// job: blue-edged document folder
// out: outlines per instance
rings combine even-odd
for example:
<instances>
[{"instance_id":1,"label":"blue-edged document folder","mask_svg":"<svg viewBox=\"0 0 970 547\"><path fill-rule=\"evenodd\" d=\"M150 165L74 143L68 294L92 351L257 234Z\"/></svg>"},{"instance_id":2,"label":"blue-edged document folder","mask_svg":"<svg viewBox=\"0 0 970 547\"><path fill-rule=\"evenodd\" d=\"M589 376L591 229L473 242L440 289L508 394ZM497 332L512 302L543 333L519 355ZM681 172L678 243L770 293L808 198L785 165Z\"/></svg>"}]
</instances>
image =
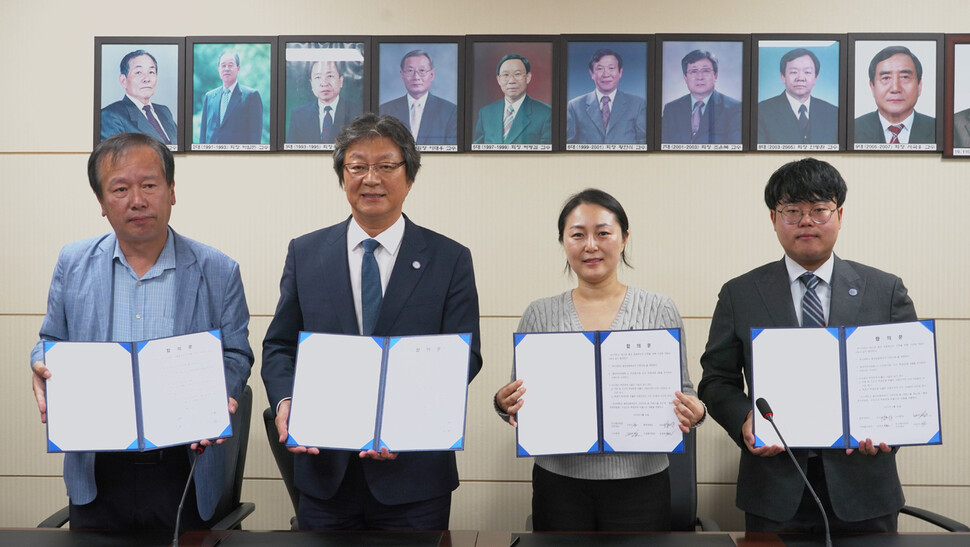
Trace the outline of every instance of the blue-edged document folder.
<instances>
[{"instance_id":1,"label":"blue-edged document folder","mask_svg":"<svg viewBox=\"0 0 970 547\"><path fill-rule=\"evenodd\" d=\"M517 456L522 457L545 455L618 452L683 452L683 439L674 410L675 392L682 389L682 349L680 329L514 334L514 378L524 380L524 403L517 416Z\"/></svg>"},{"instance_id":2,"label":"blue-edged document folder","mask_svg":"<svg viewBox=\"0 0 970 547\"><path fill-rule=\"evenodd\" d=\"M763 397L772 407L775 423L792 448L837 449L855 448L866 439L892 446L942 444L934 320L919 321L850 327L752 329L752 404L756 446L782 445L771 425L760 414L753 403Z\"/></svg>"},{"instance_id":3,"label":"blue-edged document folder","mask_svg":"<svg viewBox=\"0 0 970 547\"><path fill-rule=\"evenodd\" d=\"M287 445L358 451L386 447L392 452L419 451L450 451L463 450L471 335L463 334L376 337L300 332L289 421Z\"/></svg>"},{"instance_id":4,"label":"blue-edged document folder","mask_svg":"<svg viewBox=\"0 0 970 547\"><path fill-rule=\"evenodd\" d=\"M45 342L45 363L53 375L46 381L48 452L91 451L142 451L232 436L226 391L221 332L215 330L140 342Z\"/></svg>"}]
</instances>

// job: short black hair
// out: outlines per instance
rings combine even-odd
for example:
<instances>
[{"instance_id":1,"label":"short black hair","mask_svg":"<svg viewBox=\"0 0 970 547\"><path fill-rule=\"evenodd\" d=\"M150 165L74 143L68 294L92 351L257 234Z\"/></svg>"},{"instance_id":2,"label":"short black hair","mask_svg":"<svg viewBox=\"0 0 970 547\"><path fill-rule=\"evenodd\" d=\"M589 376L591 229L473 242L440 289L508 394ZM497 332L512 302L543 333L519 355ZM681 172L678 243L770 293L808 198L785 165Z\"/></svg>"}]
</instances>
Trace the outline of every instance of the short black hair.
<instances>
[{"instance_id":1,"label":"short black hair","mask_svg":"<svg viewBox=\"0 0 970 547\"><path fill-rule=\"evenodd\" d=\"M376 114L368 112L359 116L343 127L335 139L335 147L333 153L333 168L338 177L340 188L344 183L344 167L347 149L351 146L359 142L381 137L388 138L398 146L405 162L407 180L413 182L420 167L420 153L416 148L414 139L409 129L399 120L393 116Z\"/></svg>"},{"instance_id":2,"label":"short black hair","mask_svg":"<svg viewBox=\"0 0 970 547\"><path fill-rule=\"evenodd\" d=\"M400 67L403 71L405 62L408 58L420 56L423 56L427 58L432 69L434 69L434 63L432 57L425 51L421 49L416 49L408 52L401 58Z\"/></svg>"},{"instance_id":3,"label":"short black hair","mask_svg":"<svg viewBox=\"0 0 970 547\"><path fill-rule=\"evenodd\" d=\"M765 201L768 208L773 210L780 204L807 202L811 203L833 201L840 207L844 204L847 191L846 183L837 169L827 162L810 157L788 163L777 169L770 177L764 191Z\"/></svg>"},{"instance_id":4,"label":"short black hair","mask_svg":"<svg viewBox=\"0 0 970 547\"><path fill-rule=\"evenodd\" d=\"M120 74L126 76L129 74L131 60L139 56L146 55L150 57L155 64L156 72L158 69L158 64L156 58L148 52L142 49L138 49L127 54L123 57L120 63Z\"/></svg>"},{"instance_id":5,"label":"short black hair","mask_svg":"<svg viewBox=\"0 0 970 547\"><path fill-rule=\"evenodd\" d=\"M718 74L718 61L716 56L712 52L704 50L697 49L688 53L681 61L683 74L686 75L688 65L699 61L705 59L709 60L712 64L714 74Z\"/></svg>"},{"instance_id":6,"label":"short black hair","mask_svg":"<svg viewBox=\"0 0 970 547\"><path fill-rule=\"evenodd\" d=\"M623 61L621 55L612 49L606 48L602 48L595 51L588 64L589 70L592 73L594 64L599 61L602 57L609 56L614 56L617 60L619 70L623 68Z\"/></svg>"},{"instance_id":7,"label":"short black hair","mask_svg":"<svg viewBox=\"0 0 970 547\"><path fill-rule=\"evenodd\" d=\"M87 166L88 178L92 189L99 200L103 198L101 183L101 170L105 162L113 162L127 154L131 150L138 147L146 147L152 149L158 157L168 186L172 185L174 181L174 158L167 146L157 139L141 133L121 133L108 138L97 145L89 158Z\"/></svg>"},{"instance_id":8,"label":"short black hair","mask_svg":"<svg viewBox=\"0 0 970 547\"><path fill-rule=\"evenodd\" d=\"M897 54L904 54L909 56L912 60L916 68L917 81L921 82L923 69L919 59L905 46L895 45L897 46L888 46L876 54L871 61L868 70L870 84L874 82L875 71L878 64L883 61Z\"/></svg>"},{"instance_id":9,"label":"short black hair","mask_svg":"<svg viewBox=\"0 0 970 547\"><path fill-rule=\"evenodd\" d=\"M588 188L569 197L562 207L558 220L558 242L563 243L566 219L576 207L582 204L589 204L601 206L614 214L622 232L622 240L626 240L629 229L628 217L619 201L614 197L606 192L595 188ZM621 253L621 260L627 267L632 267L625 254L625 248ZM567 261L567 271L569 266Z\"/></svg>"},{"instance_id":10,"label":"short black hair","mask_svg":"<svg viewBox=\"0 0 970 547\"><path fill-rule=\"evenodd\" d=\"M500 75L500 68L506 61L516 59L520 60L524 65L527 73L531 73L531 67L530 63L527 58L515 53L510 53L502 57L499 61L496 68L496 75Z\"/></svg>"},{"instance_id":11,"label":"short black hair","mask_svg":"<svg viewBox=\"0 0 970 547\"><path fill-rule=\"evenodd\" d=\"M815 69L816 77L820 71L820 62L815 53L805 48L796 48L785 53L780 60L780 72L783 76L786 72L787 64L792 61L803 56L808 56L812 59Z\"/></svg>"}]
</instances>

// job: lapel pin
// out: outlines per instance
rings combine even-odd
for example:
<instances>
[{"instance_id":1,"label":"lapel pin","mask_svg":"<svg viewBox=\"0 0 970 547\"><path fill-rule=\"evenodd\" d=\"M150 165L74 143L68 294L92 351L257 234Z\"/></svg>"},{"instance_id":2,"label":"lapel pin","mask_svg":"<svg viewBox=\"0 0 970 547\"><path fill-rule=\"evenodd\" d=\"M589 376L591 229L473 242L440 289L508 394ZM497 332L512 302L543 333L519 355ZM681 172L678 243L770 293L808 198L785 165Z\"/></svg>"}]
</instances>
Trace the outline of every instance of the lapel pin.
<instances>
[{"instance_id":1,"label":"lapel pin","mask_svg":"<svg viewBox=\"0 0 970 547\"><path fill-rule=\"evenodd\" d=\"M855 296L858 294L858 290L854 288L850 288L848 292L849 295L851 296Z\"/></svg>"},{"instance_id":2,"label":"lapel pin","mask_svg":"<svg viewBox=\"0 0 970 547\"><path fill-rule=\"evenodd\" d=\"M421 268L421 264L419 261L416 261L412 262L412 268L416 270L420 269Z\"/></svg>"}]
</instances>

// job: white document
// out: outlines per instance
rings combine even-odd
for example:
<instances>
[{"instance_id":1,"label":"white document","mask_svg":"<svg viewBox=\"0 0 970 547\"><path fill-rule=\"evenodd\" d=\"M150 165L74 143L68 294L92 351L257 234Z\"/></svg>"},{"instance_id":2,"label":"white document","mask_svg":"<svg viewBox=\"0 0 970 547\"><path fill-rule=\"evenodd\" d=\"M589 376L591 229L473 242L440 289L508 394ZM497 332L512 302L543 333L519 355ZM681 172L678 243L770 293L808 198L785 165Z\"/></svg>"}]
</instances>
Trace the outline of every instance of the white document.
<instances>
[{"instance_id":1,"label":"white document","mask_svg":"<svg viewBox=\"0 0 970 547\"><path fill-rule=\"evenodd\" d=\"M379 337L308 333L301 333L296 365L287 444L358 451L386 445L391 452L427 450L458 450L463 448L463 443L470 350L470 334L458 334L393 337Z\"/></svg>"},{"instance_id":2,"label":"white document","mask_svg":"<svg viewBox=\"0 0 970 547\"><path fill-rule=\"evenodd\" d=\"M470 345L458 335L428 336L391 338L386 375L380 440L392 452L419 450L450 450L463 448L470 352Z\"/></svg>"},{"instance_id":3,"label":"white document","mask_svg":"<svg viewBox=\"0 0 970 547\"><path fill-rule=\"evenodd\" d=\"M674 409L675 392L682 388L681 355L681 344L672 332L665 330L642 330L605 332L606 339L601 342L601 374L602 378L604 441L609 449L619 452L672 452L684 441Z\"/></svg>"},{"instance_id":4,"label":"white document","mask_svg":"<svg viewBox=\"0 0 970 547\"><path fill-rule=\"evenodd\" d=\"M772 408L775 423L790 447L813 448L842 447L844 429L839 334L839 328L775 328L761 330L752 339L752 402L763 397ZM753 406L755 445L782 445L771 424L765 420Z\"/></svg>"},{"instance_id":5,"label":"white document","mask_svg":"<svg viewBox=\"0 0 970 547\"><path fill-rule=\"evenodd\" d=\"M935 444L940 442L940 424L937 367L933 321L864 326L846 330L847 379L849 407L850 431L854 446L867 438L878 444L884 442L891 446L919 444Z\"/></svg>"},{"instance_id":6,"label":"white document","mask_svg":"<svg viewBox=\"0 0 970 547\"><path fill-rule=\"evenodd\" d=\"M111 342L99 343L56 342L47 344L44 361L53 376L46 381L48 450L53 452L64 451L96 451L127 450L132 444L138 448L138 437L132 360L129 345Z\"/></svg>"},{"instance_id":7,"label":"white document","mask_svg":"<svg viewBox=\"0 0 970 547\"><path fill-rule=\"evenodd\" d=\"M598 436L595 349L594 343L584 332L546 333L526 334L515 346L515 379L522 379L527 390L522 408L518 412L517 438L519 455L535 456L540 455L598 452Z\"/></svg>"},{"instance_id":8,"label":"white document","mask_svg":"<svg viewBox=\"0 0 970 547\"><path fill-rule=\"evenodd\" d=\"M289 423L289 445L351 450L369 449L374 439L380 386L381 364L383 347L381 339L367 336L300 333L301 339L298 349Z\"/></svg>"},{"instance_id":9,"label":"white document","mask_svg":"<svg viewBox=\"0 0 970 547\"><path fill-rule=\"evenodd\" d=\"M171 446L204 439L212 439L228 436L230 424L221 339L208 331L192 334L149 341L135 344L140 378L143 429L146 448Z\"/></svg>"},{"instance_id":10,"label":"white document","mask_svg":"<svg viewBox=\"0 0 970 547\"><path fill-rule=\"evenodd\" d=\"M45 362L53 375L47 382L48 416L48 451L76 451L145 450L231 436L221 338L218 330L134 343L100 342L45 342Z\"/></svg>"}]
</instances>

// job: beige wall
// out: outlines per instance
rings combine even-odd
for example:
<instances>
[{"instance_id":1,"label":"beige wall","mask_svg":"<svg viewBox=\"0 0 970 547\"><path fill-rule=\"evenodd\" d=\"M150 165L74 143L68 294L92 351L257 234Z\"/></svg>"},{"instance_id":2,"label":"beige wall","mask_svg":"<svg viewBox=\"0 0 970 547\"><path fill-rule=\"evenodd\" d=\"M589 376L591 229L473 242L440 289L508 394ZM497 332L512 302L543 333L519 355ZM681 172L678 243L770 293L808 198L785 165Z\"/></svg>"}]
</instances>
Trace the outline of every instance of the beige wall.
<instances>
[{"instance_id":1,"label":"beige wall","mask_svg":"<svg viewBox=\"0 0 970 547\"><path fill-rule=\"evenodd\" d=\"M0 440L0 526L32 526L66 501L60 474L61 458L44 453L44 435L28 385L28 357L44 312L48 283L58 249L67 242L108 230L85 180L84 165L91 146L93 36L172 35L398 34L752 32L967 32L970 7L963 1L937 0L914 4L897 0L854 2L820 0L804 13L792 14L789 3L764 0L731 3L695 0L696 15L689 16L673 2L615 1L606 17L590 17L588 2L447 2L442 0L329 2L304 0L212 2L172 0L135 25L128 16L131 3L0 0L0 65L6 81L0 88L0 250ZM636 267L621 274L624 282L671 295L685 318L691 374L695 381L718 289L725 280L782 255L760 198L764 183L776 166L799 156L782 154L554 154L429 155L405 208L411 218L472 248L481 299L484 369L470 389L467 449L458 455L462 482L454 497L452 527L501 531L520 528L529 509L531 461L514 458L512 430L492 415L490 396L508 377L511 359L509 336L528 301L569 288L554 227L558 207L569 193L595 185L618 196L632 219L631 257ZM908 285L920 316L938 320L944 446L903 449L898 456L905 490L911 502L970 522L970 481L966 359L970 352L970 288L959 276L970 270L963 223L970 198L969 163L925 155L828 154L850 185L838 254L899 274ZM251 341L257 352L274 308L286 244L290 238L343 219L349 210L330 170L328 154L184 154L177 157L178 202L171 221L179 232L220 248L240 262L252 314ZM716 423L710 422L699 433L700 511L732 530L743 526L733 502L738 450ZM291 511L258 419L266 402L256 361L252 383L257 399L244 498L258 504L247 528L286 528ZM903 519L903 530L919 526Z\"/></svg>"}]
</instances>

